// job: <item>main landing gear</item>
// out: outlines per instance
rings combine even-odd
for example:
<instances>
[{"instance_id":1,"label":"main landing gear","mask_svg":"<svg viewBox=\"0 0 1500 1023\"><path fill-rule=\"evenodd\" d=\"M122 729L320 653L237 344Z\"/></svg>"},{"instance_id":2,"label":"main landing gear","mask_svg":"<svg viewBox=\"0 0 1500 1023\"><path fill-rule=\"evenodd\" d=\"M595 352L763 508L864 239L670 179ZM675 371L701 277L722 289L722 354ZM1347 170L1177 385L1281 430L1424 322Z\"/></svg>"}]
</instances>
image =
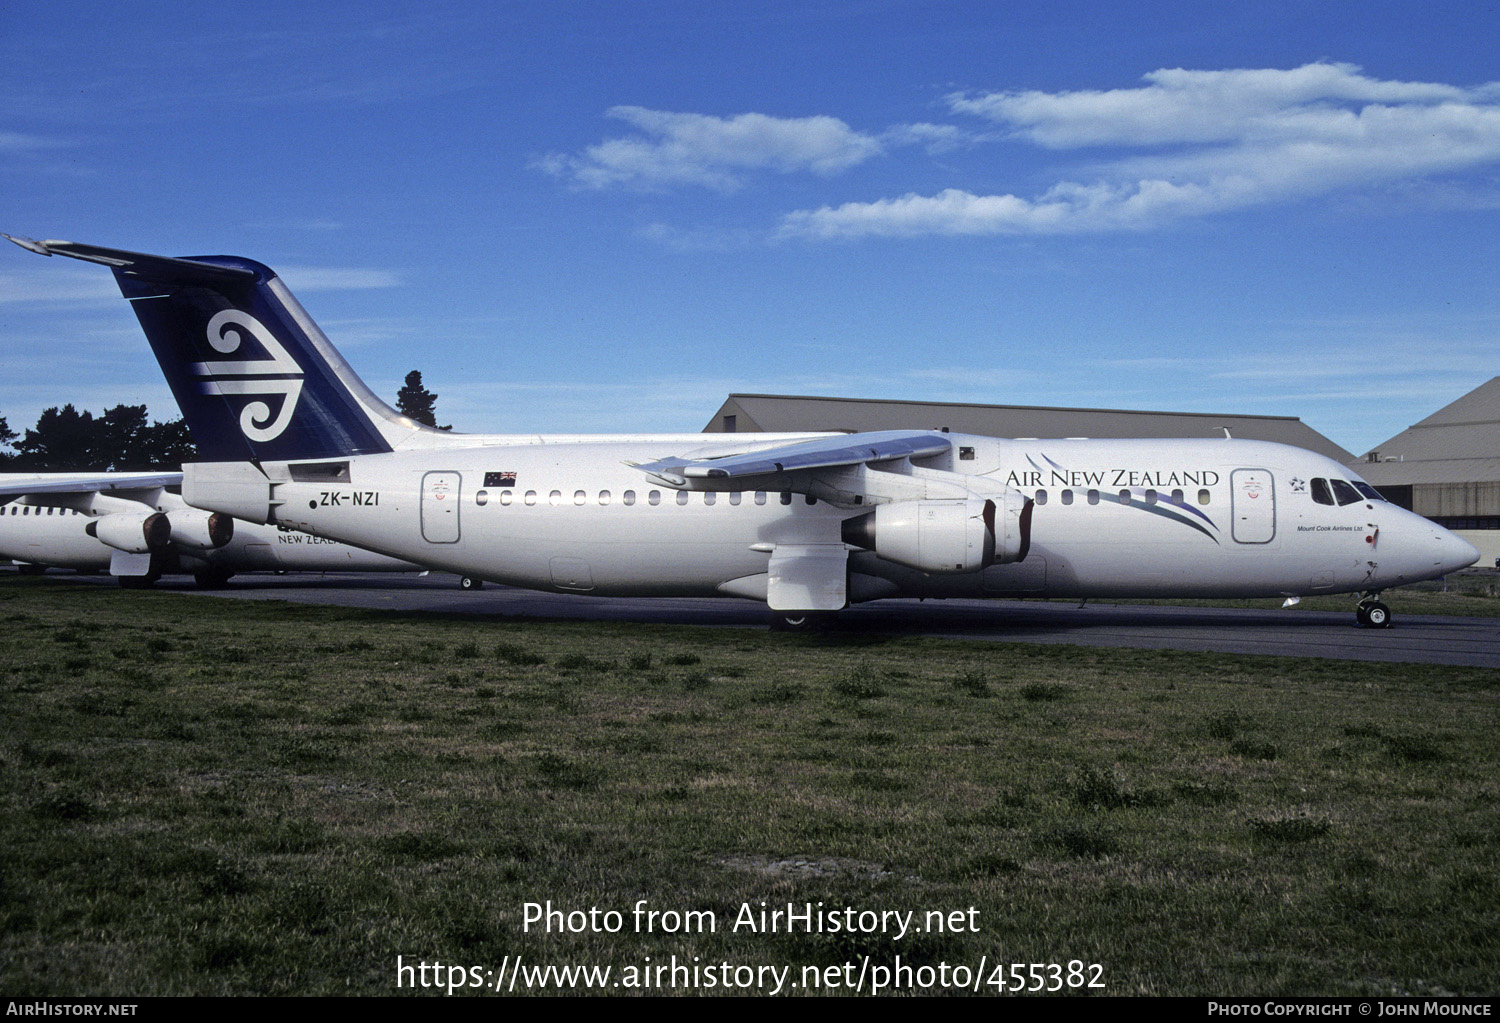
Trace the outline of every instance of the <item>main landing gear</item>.
<instances>
[{"instance_id":1,"label":"main landing gear","mask_svg":"<svg viewBox=\"0 0 1500 1023\"><path fill-rule=\"evenodd\" d=\"M1361 627L1374 628L1389 628L1391 624L1391 615L1389 607L1378 599L1379 595L1376 591L1364 594L1356 608L1356 620Z\"/></svg>"},{"instance_id":2,"label":"main landing gear","mask_svg":"<svg viewBox=\"0 0 1500 1023\"><path fill-rule=\"evenodd\" d=\"M465 575L460 577L459 586L464 591L478 590L483 588L483 580L477 577Z\"/></svg>"}]
</instances>

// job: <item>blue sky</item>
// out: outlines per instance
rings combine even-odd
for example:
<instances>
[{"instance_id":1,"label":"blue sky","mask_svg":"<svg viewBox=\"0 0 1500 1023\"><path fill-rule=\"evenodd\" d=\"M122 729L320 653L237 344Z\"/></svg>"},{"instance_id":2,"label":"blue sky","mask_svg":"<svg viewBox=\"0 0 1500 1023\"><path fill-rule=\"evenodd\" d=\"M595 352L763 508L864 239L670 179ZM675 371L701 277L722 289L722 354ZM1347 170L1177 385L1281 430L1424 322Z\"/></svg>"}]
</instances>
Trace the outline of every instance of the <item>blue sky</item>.
<instances>
[{"instance_id":1,"label":"blue sky","mask_svg":"<svg viewBox=\"0 0 1500 1023\"><path fill-rule=\"evenodd\" d=\"M1500 372L1500 13L1494 4L1345 2L1203 3L632 2L108 4L0 0L0 231L175 255L236 253L274 266L364 378L390 401L408 369L421 369L444 421L463 431L697 431L730 391L1291 415L1360 453ZM159 419L178 415L132 317L103 269L8 248L0 254L0 415L24 429L49 405L146 403Z\"/></svg>"}]
</instances>

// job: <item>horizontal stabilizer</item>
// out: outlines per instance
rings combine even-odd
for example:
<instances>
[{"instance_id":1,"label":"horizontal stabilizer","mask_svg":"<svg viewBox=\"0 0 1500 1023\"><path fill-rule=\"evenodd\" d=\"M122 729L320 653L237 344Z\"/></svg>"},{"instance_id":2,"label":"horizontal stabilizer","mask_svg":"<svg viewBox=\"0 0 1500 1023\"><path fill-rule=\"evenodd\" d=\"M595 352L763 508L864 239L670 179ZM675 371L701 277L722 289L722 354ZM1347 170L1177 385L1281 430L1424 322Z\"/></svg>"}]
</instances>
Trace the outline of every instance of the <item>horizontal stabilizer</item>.
<instances>
[{"instance_id":1,"label":"horizontal stabilizer","mask_svg":"<svg viewBox=\"0 0 1500 1023\"><path fill-rule=\"evenodd\" d=\"M105 265L123 274L166 283L201 283L235 281L251 282L256 279L256 272L247 268L227 266L195 260L145 254L59 240L40 241L8 235L0 235L28 250L46 256L60 255Z\"/></svg>"}]
</instances>

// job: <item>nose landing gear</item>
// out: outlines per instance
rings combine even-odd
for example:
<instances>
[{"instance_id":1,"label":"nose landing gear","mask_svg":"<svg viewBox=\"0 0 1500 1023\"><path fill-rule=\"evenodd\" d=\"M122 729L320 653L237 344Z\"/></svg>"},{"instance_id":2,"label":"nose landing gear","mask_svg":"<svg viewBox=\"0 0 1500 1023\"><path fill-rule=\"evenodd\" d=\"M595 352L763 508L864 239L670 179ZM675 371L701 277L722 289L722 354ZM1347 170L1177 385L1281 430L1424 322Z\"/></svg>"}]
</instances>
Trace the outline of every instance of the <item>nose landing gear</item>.
<instances>
[{"instance_id":1,"label":"nose landing gear","mask_svg":"<svg viewBox=\"0 0 1500 1023\"><path fill-rule=\"evenodd\" d=\"M1389 628L1391 624L1391 615L1389 607L1378 599L1379 594L1375 592L1369 592L1362 597L1356 609L1356 620L1361 627L1374 628Z\"/></svg>"}]
</instances>

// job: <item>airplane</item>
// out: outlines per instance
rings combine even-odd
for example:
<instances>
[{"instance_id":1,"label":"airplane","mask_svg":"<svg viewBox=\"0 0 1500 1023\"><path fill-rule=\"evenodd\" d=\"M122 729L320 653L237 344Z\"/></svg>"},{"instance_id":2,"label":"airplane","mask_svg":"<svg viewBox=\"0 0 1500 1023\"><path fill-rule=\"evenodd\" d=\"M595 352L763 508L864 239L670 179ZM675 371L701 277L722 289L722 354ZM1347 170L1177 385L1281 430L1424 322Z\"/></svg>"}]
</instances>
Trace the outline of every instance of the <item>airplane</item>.
<instances>
[{"instance_id":1,"label":"airplane","mask_svg":"<svg viewBox=\"0 0 1500 1023\"><path fill-rule=\"evenodd\" d=\"M0 474L0 559L13 560L24 574L39 574L51 566L89 572L108 570L124 588L147 588L168 572L190 572L201 588L221 588L236 573L254 571L421 571L420 566L282 527L238 522L226 514L190 508L181 497L167 489L182 484L182 472L69 474Z\"/></svg>"},{"instance_id":2,"label":"airplane","mask_svg":"<svg viewBox=\"0 0 1500 1023\"><path fill-rule=\"evenodd\" d=\"M1288 605L1309 594L1354 593L1358 624L1382 628L1392 621L1381 591L1463 569L1478 559L1477 549L1440 526L1394 505L1336 461L1295 447L1242 439L1011 439L916 430L834 434L456 435L419 425L387 406L362 382L271 268L233 256L164 257L61 241L6 237L27 249L107 265L139 319L204 460L184 467L183 495L190 506L257 523L273 523L466 576L545 591L620 596L731 596L766 602L778 629L818 628L851 603L891 597L1286 597Z\"/></svg>"}]
</instances>

